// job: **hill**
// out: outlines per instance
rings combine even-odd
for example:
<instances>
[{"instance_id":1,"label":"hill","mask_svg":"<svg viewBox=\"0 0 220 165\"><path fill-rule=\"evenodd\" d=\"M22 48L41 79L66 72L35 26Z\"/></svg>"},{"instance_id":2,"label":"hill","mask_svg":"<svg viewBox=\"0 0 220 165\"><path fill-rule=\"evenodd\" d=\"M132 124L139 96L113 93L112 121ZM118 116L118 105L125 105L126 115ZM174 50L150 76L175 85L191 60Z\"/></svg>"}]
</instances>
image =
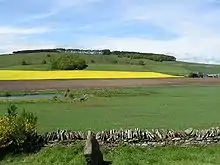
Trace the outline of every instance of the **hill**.
<instances>
[{"instance_id":1,"label":"hill","mask_svg":"<svg viewBox=\"0 0 220 165\"><path fill-rule=\"evenodd\" d=\"M213 73L220 73L220 65L212 65L192 63L188 63L184 62L176 61L175 57L163 55L153 54L153 57L157 58L160 57L164 58L165 57L172 58L169 60L153 60L147 58L147 53L142 53L134 52L130 52L122 53L114 51L109 54L97 54L81 52L80 54L74 54L71 52L59 52L47 51L29 52L22 51L18 52L11 54L0 55L0 69L12 69L19 70L17 69L28 70L50 70L50 60L56 58L57 58L63 54L67 54L78 55L82 58L85 59L88 64L87 70L108 70L131 71L151 71L169 74L176 75L184 75L190 72L194 72ZM23 60L27 63L24 65ZM150 53L148 53L148 57L150 57Z\"/></svg>"}]
</instances>

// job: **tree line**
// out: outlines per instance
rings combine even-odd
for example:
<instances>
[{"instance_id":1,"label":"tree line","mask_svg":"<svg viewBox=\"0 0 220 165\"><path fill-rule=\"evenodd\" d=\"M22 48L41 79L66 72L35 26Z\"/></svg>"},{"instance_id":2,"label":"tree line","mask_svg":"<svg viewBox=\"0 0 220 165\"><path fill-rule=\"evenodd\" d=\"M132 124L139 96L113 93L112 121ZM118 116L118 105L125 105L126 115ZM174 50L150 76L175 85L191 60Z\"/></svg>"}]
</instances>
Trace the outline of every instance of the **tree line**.
<instances>
[{"instance_id":1,"label":"tree line","mask_svg":"<svg viewBox=\"0 0 220 165\"><path fill-rule=\"evenodd\" d=\"M13 51L13 54L19 54L34 53L43 53L48 52L48 53L52 52L59 53L66 53L81 54L95 54L110 55L111 53L112 52L108 49L98 50L92 50L76 49L67 49L61 48L58 48L54 49L45 49L29 50Z\"/></svg>"},{"instance_id":2,"label":"tree line","mask_svg":"<svg viewBox=\"0 0 220 165\"><path fill-rule=\"evenodd\" d=\"M164 61L176 61L176 58L173 56L161 54L147 53L129 52L121 52L115 51L114 53L118 55L119 58L123 58L127 57L125 58L136 59L147 59L155 61L163 62Z\"/></svg>"},{"instance_id":3,"label":"tree line","mask_svg":"<svg viewBox=\"0 0 220 165\"><path fill-rule=\"evenodd\" d=\"M162 62L163 61L176 61L176 58L173 56L162 54L149 53L145 53L129 51L110 51L109 49L97 50L93 50L75 49L69 49L61 48L57 48L55 49L46 49L28 50L14 51L13 54L17 54L34 53L43 53L48 52L48 53L52 52L61 53L68 53L79 54L98 55L118 55L119 58L123 58L140 59L148 59L150 60Z\"/></svg>"}]
</instances>

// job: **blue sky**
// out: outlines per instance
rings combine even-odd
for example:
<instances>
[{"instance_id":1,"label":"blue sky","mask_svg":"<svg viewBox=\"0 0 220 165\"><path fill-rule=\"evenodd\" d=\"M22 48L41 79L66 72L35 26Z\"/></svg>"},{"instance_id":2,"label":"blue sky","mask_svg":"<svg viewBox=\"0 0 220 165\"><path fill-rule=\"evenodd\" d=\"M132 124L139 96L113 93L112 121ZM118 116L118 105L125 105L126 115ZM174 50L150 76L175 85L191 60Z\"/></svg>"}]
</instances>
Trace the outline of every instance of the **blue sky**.
<instances>
[{"instance_id":1,"label":"blue sky","mask_svg":"<svg viewBox=\"0 0 220 165\"><path fill-rule=\"evenodd\" d=\"M72 48L99 49L108 48L114 50L123 50L160 53L167 53L175 55L178 60L211 63L220 63L220 1L218 0L0 0L0 53L7 53L16 50L26 49L49 48L61 47Z\"/></svg>"}]
</instances>

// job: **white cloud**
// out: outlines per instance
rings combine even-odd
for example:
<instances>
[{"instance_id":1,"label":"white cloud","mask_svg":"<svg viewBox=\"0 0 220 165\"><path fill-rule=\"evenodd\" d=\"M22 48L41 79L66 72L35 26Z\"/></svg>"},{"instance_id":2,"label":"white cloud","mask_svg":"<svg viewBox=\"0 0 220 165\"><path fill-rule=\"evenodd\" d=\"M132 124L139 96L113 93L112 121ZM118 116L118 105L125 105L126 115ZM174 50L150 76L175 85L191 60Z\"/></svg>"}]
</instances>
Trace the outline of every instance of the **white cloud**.
<instances>
[{"instance_id":1,"label":"white cloud","mask_svg":"<svg viewBox=\"0 0 220 165\"><path fill-rule=\"evenodd\" d=\"M38 28L25 28L9 27L0 27L0 34L36 34L45 33L51 31L51 29L42 27Z\"/></svg>"},{"instance_id":2,"label":"white cloud","mask_svg":"<svg viewBox=\"0 0 220 165\"><path fill-rule=\"evenodd\" d=\"M126 50L146 52L165 53L170 52L176 56L178 60L212 63L220 63L220 34L219 30L220 22L220 18L216 16L220 14L220 10L205 10L206 5L212 5L210 1L202 1L198 0L190 1L189 0L183 1L163 1L158 1L148 3L149 1L145 3L136 4L137 1L127 0L129 1L125 1L126 5L124 12L124 16L123 20L125 21L129 20L130 21L134 20L143 21L156 25L161 28L167 30L168 32L177 34L180 37L172 39L166 40L156 40L136 38L125 37L121 38L101 37L95 37L87 40L86 45L93 48L108 48L122 50Z\"/></svg>"},{"instance_id":3,"label":"white cloud","mask_svg":"<svg viewBox=\"0 0 220 165\"><path fill-rule=\"evenodd\" d=\"M56 43L55 43L51 41L43 41L45 40L37 41L26 41L23 36L21 36L14 34L0 34L0 53L11 53L13 51L17 50L32 49L36 49L51 48L55 48Z\"/></svg>"},{"instance_id":4,"label":"white cloud","mask_svg":"<svg viewBox=\"0 0 220 165\"><path fill-rule=\"evenodd\" d=\"M95 49L100 49L109 48L112 50L123 50L134 51L145 52L160 53L171 54L178 58L176 60L187 61L197 62L216 63L220 63L220 48L219 46L220 42L220 38L216 37L217 38L197 38L183 37L166 41L168 40L154 40L135 38L125 38L103 37L92 37L82 41L78 41L78 45L81 47Z\"/></svg>"}]
</instances>

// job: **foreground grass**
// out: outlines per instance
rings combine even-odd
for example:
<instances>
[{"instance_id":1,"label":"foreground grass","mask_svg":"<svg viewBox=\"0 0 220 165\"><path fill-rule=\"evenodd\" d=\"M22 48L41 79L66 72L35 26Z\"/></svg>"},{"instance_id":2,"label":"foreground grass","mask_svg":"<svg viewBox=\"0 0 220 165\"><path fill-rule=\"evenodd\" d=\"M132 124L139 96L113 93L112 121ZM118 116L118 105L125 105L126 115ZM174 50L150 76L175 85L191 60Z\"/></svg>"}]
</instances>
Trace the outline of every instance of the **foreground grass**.
<instances>
[{"instance_id":1,"label":"foreground grass","mask_svg":"<svg viewBox=\"0 0 220 165\"><path fill-rule=\"evenodd\" d=\"M117 91L114 90L110 92L108 91L98 92L94 90L80 91L82 90L75 90L73 94L84 93L90 93L96 95L84 103L76 103L53 101L41 101L31 102L27 101L21 102L16 102L16 104L19 108L19 110L25 109L36 114L39 119L39 130L43 132L48 131L53 131L58 128L62 129L81 130L90 130L88 129L96 130L128 128L161 128L184 129L189 127L202 128L207 128L220 125L219 116L219 111L220 103L218 99L220 95L220 88L216 86L202 87L187 86L183 87L150 87L124 88ZM4 114L9 103L0 103L0 114Z\"/></svg>"},{"instance_id":2,"label":"foreground grass","mask_svg":"<svg viewBox=\"0 0 220 165\"><path fill-rule=\"evenodd\" d=\"M113 165L147 165L145 164L158 165L209 165L220 164L220 146L211 146L207 147L194 147L196 148L190 147L186 148L174 147L145 148L137 147L119 147L113 150L111 149L102 149L104 156L105 161L111 161ZM11 157L9 156L4 159L1 163L5 165L53 165L84 165L85 163L83 155L83 146L84 145L80 144L73 147L67 147L59 146L52 148L46 148L36 154L18 156L16 157Z\"/></svg>"}]
</instances>

